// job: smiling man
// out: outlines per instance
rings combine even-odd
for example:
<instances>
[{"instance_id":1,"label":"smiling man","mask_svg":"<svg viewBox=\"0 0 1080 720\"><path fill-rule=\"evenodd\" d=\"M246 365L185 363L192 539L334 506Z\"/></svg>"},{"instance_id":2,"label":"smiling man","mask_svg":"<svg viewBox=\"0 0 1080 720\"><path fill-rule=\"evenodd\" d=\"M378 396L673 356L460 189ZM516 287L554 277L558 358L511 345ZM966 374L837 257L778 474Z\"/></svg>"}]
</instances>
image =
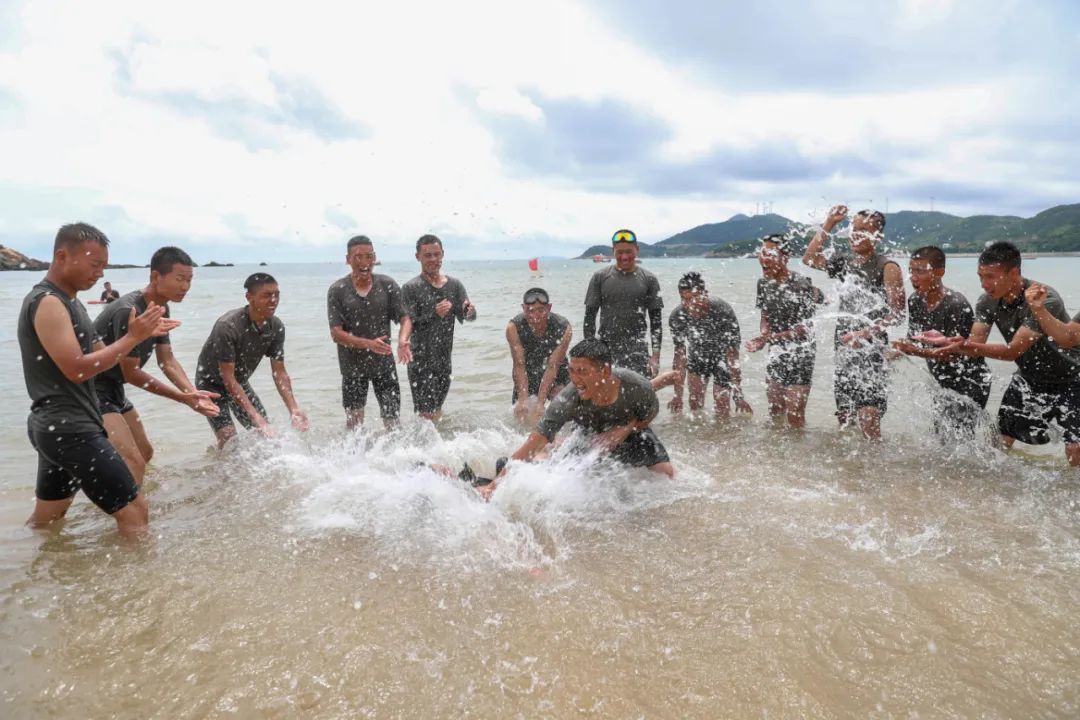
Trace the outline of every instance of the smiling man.
<instances>
[{"instance_id":1,"label":"smiling man","mask_svg":"<svg viewBox=\"0 0 1080 720\"><path fill-rule=\"evenodd\" d=\"M327 295L328 319L332 338L336 344L342 381L342 400L346 415L346 425L349 429L363 423L369 383L373 389L385 427L397 425L400 411L400 388L392 348L389 342L391 323L398 323L398 360L403 363L411 362L410 338L412 331L412 321L404 308L401 291L397 283L388 276L374 273L376 254L371 240L365 236L355 236L348 241L346 260L351 269L350 274L332 284Z\"/></svg>"},{"instance_id":2,"label":"smiling man","mask_svg":"<svg viewBox=\"0 0 1080 720\"><path fill-rule=\"evenodd\" d=\"M153 456L153 449L140 415L126 395L126 385L131 385L187 406L203 416L212 417L218 414L214 393L197 390L172 350L170 334L145 339L115 365L96 377L95 389L110 440L129 466L137 484L141 485L147 465ZM133 291L106 306L95 320L95 331L105 345L110 345L127 334L129 318L132 309L141 315L152 303L163 308L165 317L169 317L169 304L182 302L190 289L194 272L192 259L180 248L168 246L156 250L151 258L149 283L142 289ZM169 383L163 382L143 369L152 354Z\"/></svg>"},{"instance_id":3,"label":"smiling man","mask_svg":"<svg viewBox=\"0 0 1080 720\"><path fill-rule=\"evenodd\" d=\"M1050 425L1056 423L1063 432L1067 459L1073 466L1080 466L1080 348L1064 348L1046 335L1024 294L1034 283L1021 275L1021 253L1009 242L997 242L986 248L979 257L978 274L984 293L976 304L975 321L967 338L954 338L954 342L938 350L937 355L943 357L958 356L979 357L1016 362L1017 368L1003 396L998 416L998 427L1004 447L1011 448L1016 439L1028 444L1048 444L1051 440ZM1043 291L1037 299L1044 311L1062 323L1069 323L1069 318L1060 295L1051 287L1042 284ZM992 325L997 327L1006 344L987 343Z\"/></svg>"},{"instance_id":4,"label":"smiling man","mask_svg":"<svg viewBox=\"0 0 1080 720\"><path fill-rule=\"evenodd\" d=\"M615 263L597 271L590 280L585 300L583 332L585 338L597 337L609 347L615 366L629 369L647 377L654 377L658 372L663 335L662 300L659 283L655 275L641 267L637 261L639 250L636 235L630 230L624 229L616 232L611 239ZM646 330L651 341L652 355L646 340ZM596 320L599 312L599 330Z\"/></svg>"},{"instance_id":5,"label":"smiling man","mask_svg":"<svg viewBox=\"0 0 1080 720\"><path fill-rule=\"evenodd\" d=\"M35 507L27 525L41 528L63 518L80 488L95 505L114 518L122 535L138 536L147 532L148 504L127 464L109 441L94 390L94 379L151 337L165 335L176 323L164 317L165 309L152 302L139 314L129 307L125 334L107 347L97 339L94 326L76 293L88 290L101 278L108 260L108 237L92 226L82 223L60 227L55 240L53 259L46 276L25 297L19 316L17 331L25 383L32 402L27 432L38 457Z\"/></svg>"},{"instance_id":6,"label":"smiling man","mask_svg":"<svg viewBox=\"0 0 1080 720\"><path fill-rule=\"evenodd\" d=\"M505 333L511 352L514 388L512 396L515 418L520 422L535 423L543 413L546 403L570 383L566 357L572 334L572 327L567 319L553 312L547 291L534 287L525 292L522 301L522 311L508 322Z\"/></svg>"},{"instance_id":7,"label":"smiling man","mask_svg":"<svg viewBox=\"0 0 1080 720\"><path fill-rule=\"evenodd\" d=\"M638 373L622 368L613 368L611 353L604 343L588 337L571 348L569 368L571 383L552 402L536 427L523 444L510 458L516 461L528 461L541 457L565 423L571 422L587 434L591 446L624 465L645 468L673 479L675 471L665 448L650 426L659 409L659 401L650 381ZM489 496L498 485L497 481L478 489L482 495Z\"/></svg>"},{"instance_id":8,"label":"smiling man","mask_svg":"<svg viewBox=\"0 0 1080 720\"><path fill-rule=\"evenodd\" d=\"M280 298L279 284L267 273L254 273L244 281L247 305L225 313L216 322L199 355L196 384L199 389L216 393L219 415L207 418L221 448L237 433L232 416L246 428L255 428L266 437L274 434L264 406L247 381L264 358L269 358L274 383L289 412L293 427L302 432L309 428L308 418L295 401L284 358L285 326L276 313Z\"/></svg>"}]
</instances>

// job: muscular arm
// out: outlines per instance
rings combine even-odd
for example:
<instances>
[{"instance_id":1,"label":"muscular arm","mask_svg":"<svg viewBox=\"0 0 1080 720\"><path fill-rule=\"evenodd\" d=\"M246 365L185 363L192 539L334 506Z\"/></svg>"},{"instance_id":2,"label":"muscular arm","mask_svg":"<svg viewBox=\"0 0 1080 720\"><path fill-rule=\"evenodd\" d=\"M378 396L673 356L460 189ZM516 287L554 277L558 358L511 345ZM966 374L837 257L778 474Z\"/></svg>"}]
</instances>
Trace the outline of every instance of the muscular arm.
<instances>
[{"instance_id":1,"label":"muscular arm","mask_svg":"<svg viewBox=\"0 0 1080 720\"><path fill-rule=\"evenodd\" d=\"M265 418L258 412L235 376L235 363L219 362L219 368L223 384L230 397L247 413L256 427L262 429L270 426Z\"/></svg>"},{"instance_id":2,"label":"muscular arm","mask_svg":"<svg viewBox=\"0 0 1080 720\"><path fill-rule=\"evenodd\" d=\"M526 370L524 349L522 345L515 325L511 322L507 326L505 333L510 349L512 361L512 376L516 392L517 403L523 403L528 401L528 379Z\"/></svg>"},{"instance_id":3,"label":"muscular arm","mask_svg":"<svg viewBox=\"0 0 1080 720\"><path fill-rule=\"evenodd\" d=\"M994 344L982 342L974 342L970 338L959 346L959 354L1006 361L1014 361L1022 355L1034 345L1042 335L1026 327L1021 327L1014 335L1011 341L1007 344Z\"/></svg>"},{"instance_id":4,"label":"muscular arm","mask_svg":"<svg viewBox=\"0 0 1080 720\"><path fill-rule=\"evenodd\" d=\"M533 431L522 445L511 456L511 460L518 461L530 461L549 444L548 439L541 433Z\"/></svg>"},{"instance_id":5,"label":"muscular arm","mask_svg":"<svg viewBox=\"0 0 1080 720\"><path fill-rule=\"evenodd\" d=\"M368 349L369 340L352 334L347 331L341 325L334 325L330 329L332 340L337 344L350 348L357 349Z\"/></svg>"},{"instance_id":6,"label":"muscular arm","mask_svg":"<svg viewBox=\"0 0 1080 720\"><path fill-rule=\"evenodd\" d=\"M126 356L138 343L130 334L126 334L111 345L96 343L92 352L84 354L75 334L69 313L59 298L48 295L41 299L34 317L34 329L46 352L67 379L74 383L81 383L114 366L121 357Z\"/></svg>"},{"instance_id":7,"label":"muscular arm","mask_svg":"<svg viewBox=\"0 0 1080 720\"><path fill-rule=\"evenodd\" d=\"M1043 331L1061 347L1070 348L1080 344L1080 322L1074 321L1066 323L1053 316L1044 305L1029 304L1029 308Z\"/></svg>"},{"instance_id":8,"label":"muscular arm","mask_svg":"<svg viewBox=\"0 0 1080 720\"><path fill-rule=\"evenodd\" d=\"M808 246L801 261L809 267L820 270L825 270L827 263L827 259L823 252L825 242L828 232L824 228L817 231Z\"/></svg>"},{"instance_id":9,"label":"muscular arm","mask_svg":"<svg viewBox=\"0 0 1080 720\"><path fill-rule=\"evenodd\" d=\"M120 359L120 366L124 381L132 386L140 388L154 394L182 403L189 403L189 397L181 390L159 380L139 367L139 357L126 356Z\"/></svg>"},{"instance_id":10,"label":"muscular arm","mask_svg":"<svg viewBox=\"0 0 1080 720\"><path fill-rule=\"evenodd\" d=\"M901 270L895 263L888 263L884 269L884 283L889 311L885 318L881 322L881 326L893 326L902 322L906 313L906 297Z\"/></svg>"},{"instance_id":11,"label":"muscular arm","mask_svg":"<svg viewBox=\"0 0 1080 720\"><path fill-rule=\"evenodd\" d=\"M275 360L271 359L270 363L273 379L278 392L285 404L291 414L297 413L299 408L292 391L291 379L287 372L284 360Z\"/></svg>"},{"instance_id":12,"label":"muscular arm","mask_svg":"<svg viewBox=\"0 0 1080 720\"><path fill-rule=\"evenodd\" d=\"M173 385L184 393L191 393L195 391L195 387L171 349L171 343L157 344L155 350L156 359L159 367Z\"/></svg>"},{"instance_id":13,"label":"muscular arm","mask_svg":"<svg viewBox=\"0 0 1080 720\"><path fill-rule=\"evenodd\" d=\"M676 345L673 360L673 371L675 372L674 391L675 397L681 399L683 395L687 369L687 357L685 345Z\"/></svg>"},{"instance_id":14,"label":"muscular arm","mask_svg":"<svg viewBox=\"0 0 1080 720\"><path fill-rule=\"evenodd\" d=\"M547 366L541 380L538 392L539 401L541 406L547 398L558 374L558 369L565 358L572 338L572 326L568 325L559 344L551 354L548 360Z\"/></svg>"}]
</instances>

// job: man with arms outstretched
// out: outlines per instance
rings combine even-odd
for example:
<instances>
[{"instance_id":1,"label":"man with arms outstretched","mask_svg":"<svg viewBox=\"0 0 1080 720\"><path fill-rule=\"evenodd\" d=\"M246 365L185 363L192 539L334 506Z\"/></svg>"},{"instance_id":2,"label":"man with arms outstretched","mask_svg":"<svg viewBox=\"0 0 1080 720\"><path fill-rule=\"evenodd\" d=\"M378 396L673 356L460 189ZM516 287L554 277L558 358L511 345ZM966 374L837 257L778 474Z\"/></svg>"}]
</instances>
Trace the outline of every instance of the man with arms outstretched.
<instances>
[{"instance_id":1,"label":"man with arms outstretched","mask_svg":"<svg viewBox=\"0 0 1080 720\"><path fill-rule=\"evenodd\" d=\"M141 536L148 528L148 504L127 465L109 441L94 390L94 378L151 336L165 334L177 324L164 317L164 309L152 303L140 314L129 308L127 333L108 347L96 339L93 324L76 293L90 289L102 275L108 260L108 238L91 225L80 223L61 227L54 243L54 255L47 274L26 296L20 312L17 331L25 383L32 402L27 434L39 457L34 510L27 524L41 528L64 517L77 491L81 488L91 501L116 520L119 531L126 536Z\"/></svg>"},{"instance_id":2,"label":"man with arms outstretched","mask_svg":"<svg viewBox=\"0 0 1080 720\"><path fill-rule=\"evenodd\" d=\"M881 437L880 422L887 409L888 371L885 357L888 344L888 328L904 320L905 295L901 270L897 264L878 252L878 244L884 238L885 216L879 211L861 210L852 218L849 242L851 254L835 252L830 257L823 251L827 236L848 216L847 206L839 205L830 210L821 230L812 239L803 257L803 262L810 267L826 271L829 277L839 280L839 310L845 315L837 321L834 342L836 352L834 378L834 398L841 427L856 421L865 438L875 440Z\"/></svg>"},{"instance_id":3,"label":"man with arms outstretched","mask_svg":"<svg viewBox=\"0 0 1080 720\"><path fill-rule=\"evenodd\" d=\"M126 395L126 386L131 385L182 404L205 416L216 416L218 412L213 393L197 390L173 353L170 336L167 334L147 339L134 348L115 366L101 373L95 380L95 390L110 440L127 463L140 487L148 464L154 454L140 415ZM128 320L132 309L141 314L151 303L163 308L165 317L169 317L168 302L182 302L190 288L193 277L193 260L182 250L175 247L162 247L151 258L149 283L143 289L130 292L105 307L95 320L95 331L104 345L110 345L126 335ZM152 352L158 365L170 383L163 382L143 370Z\"/></svg>"},{"instance_id":4,"label":"man with arms outstretched","mask_svg":"<svg viewBox=\"0 0 1080 720\"><path fill-rule=\"evenodd\" d=\"M265 273L254 273L244 283L247 305L225 313L216 322L200 353L196 381L197 388L217 394L218 415L207 418L221 448L236 434L232 415L246 428L255 428L265 436L272 436L273 432L265 408L247 381L264 358L269 358L274 383L289 412L293 427L302 432L309 428L308 419L295 400L284 360L285 325L275 313L281 297L277 280Z\"/></svg>"},{"instance_id":5,"label":"man with arms outstretched","mask_svg":"<svg viewBox=\"0 0 1080 720\"><path fill-rule=\"evenodd\" d=\"M953 356L981 357L1016 362L1017 368L1003 396L998 416L998 427L1004 447L1011 448L1016 439L1028 444L1045 444L1051 441L1050 424L1055 423L1062 429L1067 459L1073 466L1080 466L1080 348L1064 348L1046 335L1028 304L1025 293L1034 283L1021 275L1021 253L1009 242L997 242L984 249L979 258L978 273L984 293L976 304L975 321L967 338L954 338L954 342L937 350L938 355L945 358ZM1063 324L1070 322L1061 297L1053 288L1043 285L1045 296L1039 299L1047 313ZM1007 344L987 343L991 326L996 326Z\"/></svg>"}]
</instances>

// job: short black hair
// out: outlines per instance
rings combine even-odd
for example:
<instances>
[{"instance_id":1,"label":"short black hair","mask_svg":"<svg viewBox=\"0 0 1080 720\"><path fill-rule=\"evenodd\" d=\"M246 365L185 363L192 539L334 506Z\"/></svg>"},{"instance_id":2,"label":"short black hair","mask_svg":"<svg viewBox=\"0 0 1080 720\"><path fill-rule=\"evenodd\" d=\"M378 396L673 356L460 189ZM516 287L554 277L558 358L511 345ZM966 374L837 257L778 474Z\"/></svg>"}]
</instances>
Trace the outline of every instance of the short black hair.
<instances>
[{"instance_id":1,"label":"short black hair","mask_svg":"<svg viewBox=\"0 0 1080 720\"><path fill-rule=\"evenodd\" d=\"M443 246L441 241L435 234L425 234L416 241L416 250L418 253L423 245L438 244L441 249Z\"/></svg>"},{"instance_id":2,"label":"short black hair","mask_svg":"<svg viewBox=\"0 0 1080 720\"><path fill-rule=\"evenodd\" d=\"M70 248L85 242L92 242L107 248L109 244L109 240L105 234L93 226L86 223L79 222L62 226L58 231L54 243L54 252L62 248Z\"/></svg>"},{"instance_id":3,"label":"short black hair","mask_svg":"<svg viewBox=\"0 0 1080 720\"><path fill-rule=\"evenodd\" d=\"M933 269L944 269L946 265L946 256L944 252L940 247L931 245L921 247L912 252L911 257L912 260L918 259L927 261Z\"/></svg>"},{"instance_id":4,"label":"short black hair","mask_svg":"<svg viewBox=\"0 0 1080 720\"><path fill-rule=\"evenodd\" d=\"M857 212L856 216L869 220L875 224L878 229L884 231L886 224L886 218L885 214L877 210L864 209Z\"/></svg>"},{"instance_id":5,"label":"short black hair","mask_svg":"<svg viewBox=\"0 0 1080 720\"><path fill-rule=\"evenodd\" d=\"M244 283L244 287L247 292L254 292L255 289L266 284L277 284L276 278L266 273L258 272L248 276Z\"/></svg>"},{"instance_id":6,"label":"short black hair","mask_svg":"<svg viewBox=\"0 0 1080 720\"><path fill-rule=\"evenodd\" d=\"M351 238L347 243L347 255L353 247L362 245L374 247L372 241L367 236L359 235Z\"/></svg>"},{"instance_id":7,"label":"short black hair","mask_svg":"<svg viewBox=\"0 0 1080 720\"><path fill-rule=\"evenodd\" d=\"M776 244L781 253L785 255L790 255L790 249L789 238L783 234L776 233L762 237L759 241L761 244L770 243Z\"/></svg>"},{"instance_id":8,"label":"short black hair","mask_svg":"<svg viewBox=\"0 0 1080 720\"><path fill-rule=\"evenodd\" d=\"M691 271L682 276L678 283L678 291L686 290L700 292L706 290L705 282L700 273L695 271Z\"/></svg>"},{"instance_id":9,"label":"short black hair","mask_svg":"<svg viewBox=\"0 0 1080 720\"><path fill-rule=\"evenodd\" d=\"M189 266L195 266L189 255L181 249L173 246L165 246L154 252L150 262L150 269L163 275L171 272L174 265L179 264Z\"/></svg>"},{"instance_id":10,"label":"short black hair","mask_svg":"<svg viewBox=\"0 0 1080 720\"><path fill-rule=\"evenodd\" d=\"M999 264L1009 269L1021 267L1021 254L1017 247L1011 243L1006 241L999 241L991 244L982 251L979 257L978 265L988 265Z\"/></svg>"},{"instance_id":11,"label":"short black hair","mask_svg":"<svg viewBox=\"0 0 1080 720\"><path fill-rule=\"evenodd\" d=\"M604 342L594 338L585 338L572 347L569 352L570 358L583 358L591 360L600 364L610 365L612 362L612 355L610 350Z\"/></svg>"}]
</instances>

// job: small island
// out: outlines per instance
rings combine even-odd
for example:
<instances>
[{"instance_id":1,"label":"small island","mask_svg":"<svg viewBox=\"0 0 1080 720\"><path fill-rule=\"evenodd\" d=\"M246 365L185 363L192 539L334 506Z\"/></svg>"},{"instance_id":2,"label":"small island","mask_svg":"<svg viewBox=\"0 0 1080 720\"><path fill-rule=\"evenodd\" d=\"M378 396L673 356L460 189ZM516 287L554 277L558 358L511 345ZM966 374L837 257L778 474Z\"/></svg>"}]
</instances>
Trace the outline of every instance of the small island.
<instances>
[{"instance_id":1,"label":"small island","mask_svg":"<svg viewBox=\"0 0 1080 720\"><path fill-rule=\"evenodd\" d=\"M234 263L219 263L215 261L211 261L202 266L204 267L234 267Z\"/></svg>"},{"instance_id":2,"label":"small island","mask_svg":"<svg viewBox=\"0 0 1080 720\"><path fill-rule=\"evenodd\" d=\"M31 258L14 249L0 245L0 270L6 271L11 270L24 270L39 271L48 269L49 263L44 261Z\"/></svg>"}]
</instances>

